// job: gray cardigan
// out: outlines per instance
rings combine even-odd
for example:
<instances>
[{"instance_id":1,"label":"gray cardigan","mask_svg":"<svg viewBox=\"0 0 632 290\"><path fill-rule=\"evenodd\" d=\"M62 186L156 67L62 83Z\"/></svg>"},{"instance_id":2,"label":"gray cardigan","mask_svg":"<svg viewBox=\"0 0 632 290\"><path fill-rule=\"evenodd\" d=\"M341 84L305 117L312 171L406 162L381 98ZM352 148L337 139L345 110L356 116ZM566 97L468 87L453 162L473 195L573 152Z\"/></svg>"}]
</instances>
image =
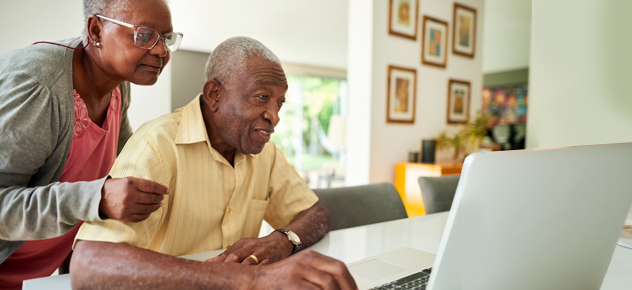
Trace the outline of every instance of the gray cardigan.
<instances>
[{"instance_id":1,"label":"gray cardigan","mask_svg":"<svg viewBox=\"0 0 632 290\"><path fill-rule=\"evenodd\" d=\"M27 240L57 237L69 231L81 221L100 221L98 208L101 197L101 190L106 178L89 182L63 183L59 182L69 152L74 130L74 106L72 68L73 50L49 44L37 44L10 52L0 57L0 264L5 260ZM127 116L129 104L129 82L120 86L122 93L122 120L118 146L119 152L132 133ZM63 40L58 42L74 47L81 43L81 38Z\"/></svg>"}]
</instances>

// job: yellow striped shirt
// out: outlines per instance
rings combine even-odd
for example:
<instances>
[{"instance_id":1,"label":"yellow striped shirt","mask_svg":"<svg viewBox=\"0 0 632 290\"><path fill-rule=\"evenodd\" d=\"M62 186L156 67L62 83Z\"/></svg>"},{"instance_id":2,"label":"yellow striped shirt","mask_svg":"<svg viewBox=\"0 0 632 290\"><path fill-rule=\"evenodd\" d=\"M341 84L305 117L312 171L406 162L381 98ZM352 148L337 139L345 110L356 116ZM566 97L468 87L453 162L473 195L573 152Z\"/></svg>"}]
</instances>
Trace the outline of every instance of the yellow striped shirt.
<instances>
[{"instance_id":1,"label":"yellow striped shirt","mask_svg":"<svg viewBox=\"0 0 632 290\"><path fill-rule=\"evenodd\" d=\"M247 155L237 152L234 161L234 169L218 151L211 147L202 116L198 96L186 106L143 125L130 139L116 161L110 173L112 177L131 176L153 180L169 187L171 192L162 202L162 207L141 223L124 223L110 219L102 222L87 222L82 225L75 239L124 243L170 255L178 256L226 248L244 237L257 237L263 218L274 228L280 228L286 225L299 213L313 206L319 200L314 193L305 183L272 141L268 143L259 155Z\"/></svg>"}]
</instances>

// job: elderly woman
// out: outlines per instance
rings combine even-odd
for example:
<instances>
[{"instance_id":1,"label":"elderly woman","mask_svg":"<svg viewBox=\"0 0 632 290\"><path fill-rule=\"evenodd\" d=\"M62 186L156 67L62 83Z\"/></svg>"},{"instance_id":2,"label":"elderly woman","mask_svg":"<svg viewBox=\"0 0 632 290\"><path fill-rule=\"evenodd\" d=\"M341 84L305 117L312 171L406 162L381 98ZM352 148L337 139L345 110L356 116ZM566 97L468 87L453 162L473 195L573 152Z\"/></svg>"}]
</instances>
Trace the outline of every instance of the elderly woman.
<instances>
[{"instance_id":1,"label":"elderly woman","mask_svg":"<svg viewBox=\"0 0 632 290\"><path fill-rule=\"evenodd\" d=\"M170 11L164 0L84 0L84 16L86 25L83 37L52 43L38 43L9 53L0 57L0 289L21 289L22 280L51 275L69 255L74 237L81 221L95 221L111 218L127 222L142 221L160 207L163 195L169 193L167 188L152 181L130 177L110 180L107 175L116 156L132 133L126 114L129 103L129 88L126 81L141 85L153 85L182 39L182 34L173 32Z\"/></svg>"}]
</instances>

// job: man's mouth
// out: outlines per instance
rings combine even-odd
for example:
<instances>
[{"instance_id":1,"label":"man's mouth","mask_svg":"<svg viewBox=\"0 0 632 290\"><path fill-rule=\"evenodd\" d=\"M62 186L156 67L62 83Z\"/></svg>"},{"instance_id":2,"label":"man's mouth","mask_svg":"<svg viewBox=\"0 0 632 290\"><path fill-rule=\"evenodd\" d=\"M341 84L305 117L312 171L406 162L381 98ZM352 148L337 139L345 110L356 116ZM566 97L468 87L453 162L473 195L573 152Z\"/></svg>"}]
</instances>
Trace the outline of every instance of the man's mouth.
<instances>
[{"instance_id":1,"label":"man's mouth","mask_svg":"<svg viewBox=\"0 0 632 290\"><path fill-rule=\"evenodd\" d=\"M274 132L272 131L270 131L259 129L256 130L256 131L261 133L265 135L270 135Z\"/></svg>"}]
</instances>

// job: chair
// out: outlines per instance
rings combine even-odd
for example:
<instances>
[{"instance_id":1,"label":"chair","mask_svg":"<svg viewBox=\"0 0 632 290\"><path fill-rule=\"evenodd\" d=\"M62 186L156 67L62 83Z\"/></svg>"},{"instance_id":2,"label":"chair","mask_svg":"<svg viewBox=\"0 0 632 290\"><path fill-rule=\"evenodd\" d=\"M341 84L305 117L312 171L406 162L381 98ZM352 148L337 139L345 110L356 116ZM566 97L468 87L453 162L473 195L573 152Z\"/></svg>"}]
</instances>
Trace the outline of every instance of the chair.
<instances>
[{"instance_id":1,"label":"chair","mask_svg":"<svg viewBox=\"0 0 632 290\"><path fill-rule=\"evenodd\" d=\"M429 177L419 177L418 180L420 187L426 214L428 214L445 211L449 211L451 207L460 177L460 175L453 176Z\"/></svg>"},{"instance_id":2,"label":"chair","mask_svg":"<svg viewBox=\"0 0 632 290\"><path fill-rule=\"evenodd\" d=\"M321 189L314 189L322 204L329 210L331 218L331 225L330 230L335 230L404 218L408 218L405 208L397 191L391 183L380 183L361 186Z\"/></svg>"}]
</instances>

